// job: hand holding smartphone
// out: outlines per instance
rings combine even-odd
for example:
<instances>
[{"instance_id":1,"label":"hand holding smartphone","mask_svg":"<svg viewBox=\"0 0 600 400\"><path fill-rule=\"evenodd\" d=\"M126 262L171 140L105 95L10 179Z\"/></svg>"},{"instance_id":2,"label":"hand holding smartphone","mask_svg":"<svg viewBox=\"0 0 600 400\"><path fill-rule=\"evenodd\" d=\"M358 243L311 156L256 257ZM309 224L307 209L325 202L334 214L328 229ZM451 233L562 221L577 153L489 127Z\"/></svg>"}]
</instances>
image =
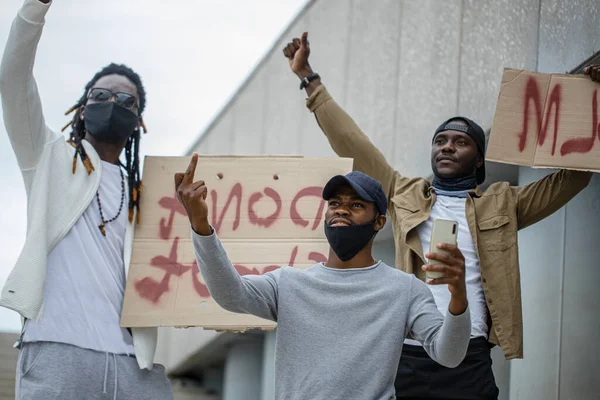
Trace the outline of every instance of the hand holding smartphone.
<instances>
[{"instance_id":1,"label":"hand holding smartphone","mask_svg":"<svg viewBox=\"0 0 600 400\"><path fill-rule=\"evenodd\" d=\"M443 243L457 245L458 225L457 221L439 219L435 219L433 223L429 252L432 253L438 253L449 254L445 251L437 248L437 245ZM426 278L431 279L440 278L444 276L442 272L426 271ZM435 260L428 260L428 265L432 265L443 264L439 261Z\"/></svg>"}]
</instances>

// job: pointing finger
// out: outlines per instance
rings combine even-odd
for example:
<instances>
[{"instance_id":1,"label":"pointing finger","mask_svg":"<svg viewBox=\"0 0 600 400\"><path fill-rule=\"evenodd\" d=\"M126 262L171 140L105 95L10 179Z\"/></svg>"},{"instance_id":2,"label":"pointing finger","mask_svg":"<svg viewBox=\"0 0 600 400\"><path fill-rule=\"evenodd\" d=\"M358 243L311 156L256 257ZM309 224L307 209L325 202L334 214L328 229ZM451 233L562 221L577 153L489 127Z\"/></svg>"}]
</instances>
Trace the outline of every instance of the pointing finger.
<instances>
[{"instance_id":1,"label":"pointing finger","mask_svg":"<svg viewBox=\"0 0 600 400\"><path fill-rule=\"evenodd\" d=\"M190 163L187 169L183 178L182 183L184 183L188 184L193 182L194 177L197 164L198 160L198 155L197 153L193 153Z\"/></svg>"}]
</instances>

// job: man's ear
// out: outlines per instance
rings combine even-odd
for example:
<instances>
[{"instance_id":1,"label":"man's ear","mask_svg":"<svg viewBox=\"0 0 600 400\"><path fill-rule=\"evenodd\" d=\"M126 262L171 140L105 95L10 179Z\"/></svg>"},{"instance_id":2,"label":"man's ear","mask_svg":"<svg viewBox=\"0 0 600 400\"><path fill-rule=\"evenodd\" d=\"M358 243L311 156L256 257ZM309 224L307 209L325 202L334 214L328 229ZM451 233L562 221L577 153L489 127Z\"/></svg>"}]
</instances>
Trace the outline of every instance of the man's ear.
<instances>
[{"instance_id":1,"label":"man's ear","mask_svg":"<svg viewBox=\"0 0 600 400\"><path fill-rule=\"evenodd\" d=\"M79 117L83 122L84 118L85 108L87 106L83 105L80 108L80 113Z\"/></svg>"},{"instance_id":2,"label":"man's ear","mask_svg":"<svg viewBox=\"0 0 600 400\"><path fill-rule=\"evenodd\" d=\"M476 164L476 168L480 168L483 164L484 163L484 159L482 155L480 154L478 154Z\"/></svg>"},{"instance_id":3,"label":"man's ear","mask_svg":"<svg viewBox=\"0 0 600 400\"><path fill-rule=\"evenodd\" d=\"M385 215L379 215L376 219L375 221L374 228L377 232L381 230L385 226L386 222L387 219Z\"/></svg>"}]
</instances>

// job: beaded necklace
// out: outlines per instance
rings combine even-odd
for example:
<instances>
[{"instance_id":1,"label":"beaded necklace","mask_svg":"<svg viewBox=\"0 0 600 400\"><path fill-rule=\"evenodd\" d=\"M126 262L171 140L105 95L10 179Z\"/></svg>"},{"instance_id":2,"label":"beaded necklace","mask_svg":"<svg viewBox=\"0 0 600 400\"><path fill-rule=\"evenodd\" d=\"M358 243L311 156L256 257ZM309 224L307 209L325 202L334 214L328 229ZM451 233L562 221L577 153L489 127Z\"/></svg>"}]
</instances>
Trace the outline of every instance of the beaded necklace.
<instances>
[{"instance_id":1,"label":"beaded necklace","mask_svg":"<svg viewBox=\"0 0 600 400\"><path fill-rule=\"evenodd\" d=\"M125 185L124 176L121 168L119 166L119 170L121 179L121 200L119 208L117 214L112 218L108 220L105 219L103 212L99 194L99 190L97 191L96 196L99 209L100 216L101 218L101 222L98 227L103 236L106 236L106 232L105 228L106 224L110 223L116 220L120 214L122 210L124 202L125 194Z\"/></svg>"}]
</instances>

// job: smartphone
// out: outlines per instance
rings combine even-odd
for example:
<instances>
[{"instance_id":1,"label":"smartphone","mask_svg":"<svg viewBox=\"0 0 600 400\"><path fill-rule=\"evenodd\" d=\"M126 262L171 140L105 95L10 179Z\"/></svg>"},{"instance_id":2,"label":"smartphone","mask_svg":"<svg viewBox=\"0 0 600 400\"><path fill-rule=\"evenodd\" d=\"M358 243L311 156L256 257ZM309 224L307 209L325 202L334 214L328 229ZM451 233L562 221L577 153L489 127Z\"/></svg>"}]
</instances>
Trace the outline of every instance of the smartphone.
<instances>
[{"instance_id":1,"label":"smartphone","mask_svg":"<svg viewBox=\"0 0 600 400\"><path fill-rule=\"evenodd\" d=\"M447 254L447 252L437 248L437 244L445 243L455 245L457 244L458 225L457 221L438 219L434 219L431 236L429 252L432 253L436 252L439 253ZM431 279L443 277L444 273L439 272L426 271L426 277ZM436 260L429 260L428 265L444 264Z\"/></svg>"}]
</instances>

